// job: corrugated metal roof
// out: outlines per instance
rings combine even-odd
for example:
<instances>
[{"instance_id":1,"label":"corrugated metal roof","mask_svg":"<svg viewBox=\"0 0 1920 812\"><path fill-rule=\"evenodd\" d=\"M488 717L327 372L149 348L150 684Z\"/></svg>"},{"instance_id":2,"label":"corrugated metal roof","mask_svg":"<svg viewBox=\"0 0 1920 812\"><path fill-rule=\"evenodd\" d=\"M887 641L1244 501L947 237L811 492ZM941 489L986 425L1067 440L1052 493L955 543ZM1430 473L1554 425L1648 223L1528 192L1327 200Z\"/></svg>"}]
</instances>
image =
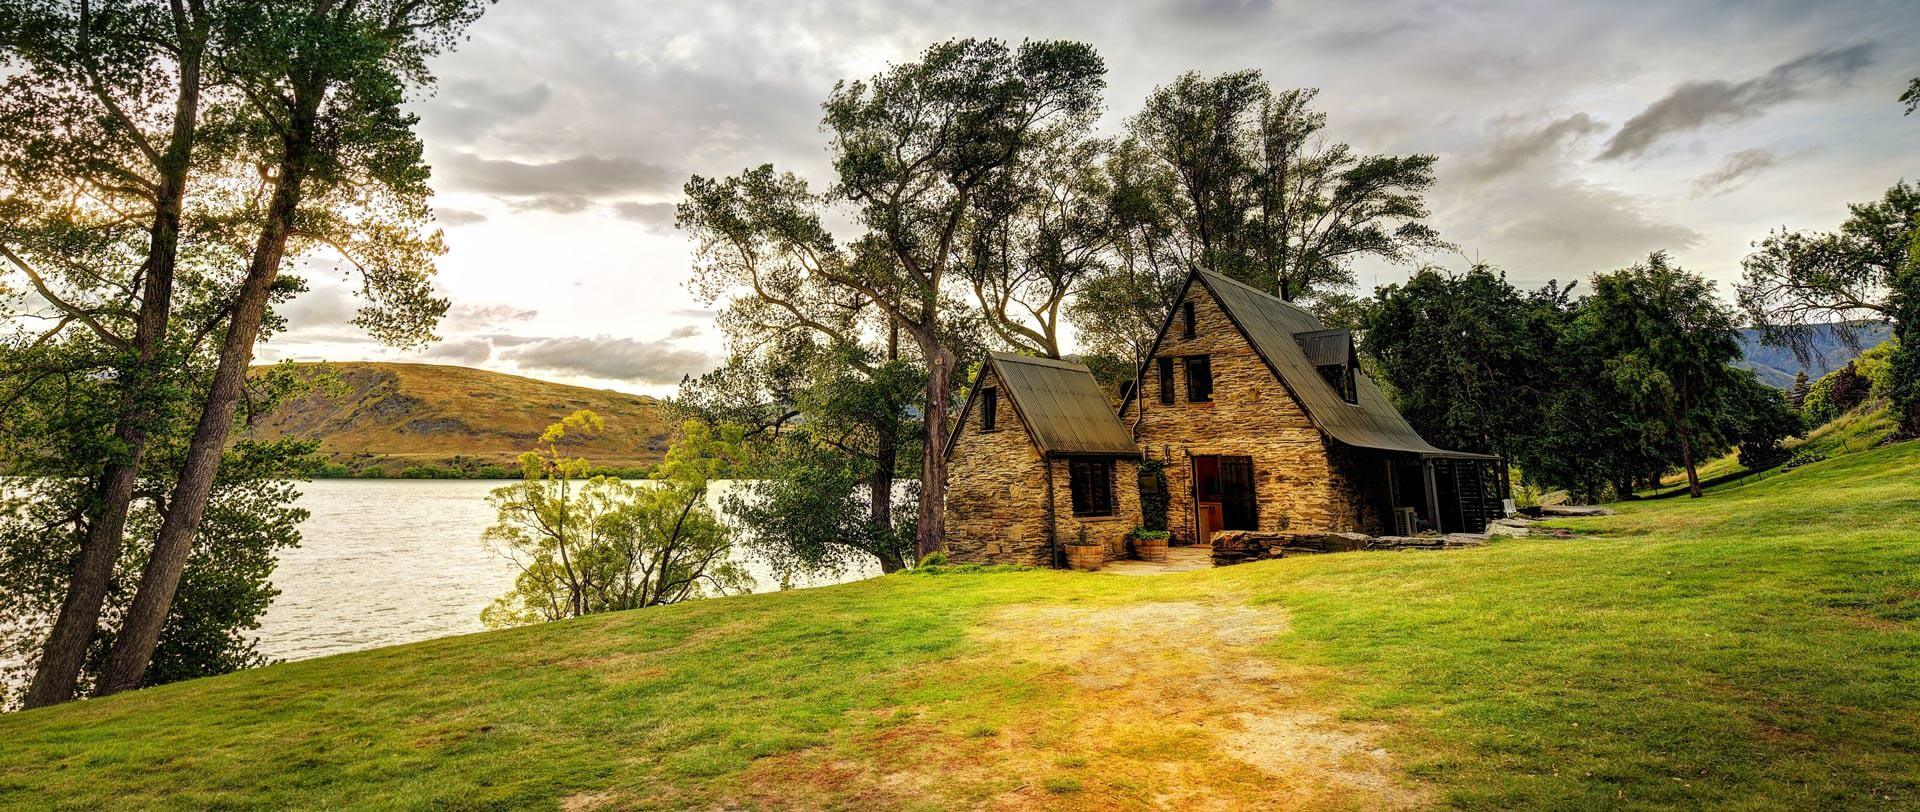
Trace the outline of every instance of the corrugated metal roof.
<instances>
[{"instance_id":1,"label":"corrugated metal roof","mask_svg":"<svg viewBox=\"0 0 1920 812\"><path fill-rule=\"evenodd\" d=\"M1006 394L1043 452L1136 455L1139 449L1123 424L1119 421L1089 368L1075 363L996 352L988 356Z\"/></svg>"},{"instance_id":2,"label":"corrugated metal roof","mask_svg":"<svg viewBox=\"0 0 1920 812\"><path fill-rule=\"evenodd\" d=\"M1205 271L1195 275L1212 293L1232 320L1238 325L1318 427L1334 439L1351 446L1435 456L1475 459L1498 459L1488 455L1446 451L1423 440L1368 376L1356 370L1356 403L1349 403L1319 374L1297 334L1324 334L1325 326L1310 311L1229 278Z\"/></svg>"}]
</instances>

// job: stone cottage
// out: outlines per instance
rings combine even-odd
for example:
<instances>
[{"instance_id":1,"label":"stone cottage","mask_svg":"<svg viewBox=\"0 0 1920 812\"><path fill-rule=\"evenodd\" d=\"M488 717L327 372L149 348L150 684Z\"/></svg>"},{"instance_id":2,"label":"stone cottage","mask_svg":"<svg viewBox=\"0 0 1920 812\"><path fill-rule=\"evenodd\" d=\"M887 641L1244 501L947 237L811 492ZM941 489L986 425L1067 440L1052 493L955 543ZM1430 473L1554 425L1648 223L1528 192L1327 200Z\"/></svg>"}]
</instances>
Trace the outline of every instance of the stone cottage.
<instances>
[{"instance_id":1,"label":"stone cottage","mask_svg":"<svg viewBox=\"0 0 1920 812\"><path fill-rule=\"evenodd\" d=\"M1198 271L1189 277L1117 414L1108 405L1089 370L1076 364L995 354L984 367L949 442L948 545L954 559L1048 565L1057 560L1057 548L1084 531L1119 553L1125 534L1141 522L1137 466L1140 459L1160 459L1169 496L1168 524L1175 543L1205 543L1222 530L1345 532L1409 535L1423 529L1478 532L1499 515L1506 486L1498 457L1437 449L1419 436L1359 367L1351 333L1326 327L1306 309L1223 276Z\"/></svg>"},{"instance_id":2,"label":"stone cottage","mask_svg":"<svg viewBox=\"0 0 1920 812\"><path fill-rule=\"evenodd\" d=\"M1141 515L1137 477L1140 451L1088 369L1076 363L992 352L980 371L947 446L949 484L946 503L949 554L954 560L1056 566L1061 546L1081 537L1107 545L1111 555L1124 551L1125 536L1139 524Z\"/></svg>"}]
</instances>

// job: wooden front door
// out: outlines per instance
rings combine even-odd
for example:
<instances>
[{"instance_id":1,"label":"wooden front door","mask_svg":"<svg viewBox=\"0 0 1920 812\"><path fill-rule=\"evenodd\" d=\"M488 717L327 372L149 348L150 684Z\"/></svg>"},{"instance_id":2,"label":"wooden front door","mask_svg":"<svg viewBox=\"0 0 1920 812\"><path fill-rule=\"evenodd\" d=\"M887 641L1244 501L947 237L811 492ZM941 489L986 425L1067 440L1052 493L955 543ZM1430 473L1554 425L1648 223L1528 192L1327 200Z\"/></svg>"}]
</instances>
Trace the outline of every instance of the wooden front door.
<instances>
[{"instance_id":1,"label":"wooden front door","mask_svg":"<svg viewBox=\"0 0 1920 812\"><path fill-rule=\"evenodd\" d=\"M1194 524L1197 543L1208 544L1215 532L1226 530L1258 530L1252 462L1250 458L1233 456L1195 456L1193 460L1194 503L1195 507Z\"/></svg>"}]
</instances>

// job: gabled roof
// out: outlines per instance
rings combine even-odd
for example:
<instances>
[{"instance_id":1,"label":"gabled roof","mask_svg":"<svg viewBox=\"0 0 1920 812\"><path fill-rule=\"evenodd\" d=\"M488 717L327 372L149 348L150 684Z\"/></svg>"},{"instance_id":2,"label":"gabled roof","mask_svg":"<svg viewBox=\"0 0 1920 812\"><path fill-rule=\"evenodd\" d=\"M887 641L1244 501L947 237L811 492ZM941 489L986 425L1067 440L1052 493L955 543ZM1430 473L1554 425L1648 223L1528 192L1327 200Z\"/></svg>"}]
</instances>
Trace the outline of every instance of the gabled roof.
<instances>
[{"instance_id":1,"label":"gabled roof","mask_svg":"<svg viewBox=\"0 0 1920 812\"><path fill-rule=\"evenodd\" d=\"M1091 371L1082 364L995 352L989 353L987 364L994 372L1005 395L1041 452L1134 455L1139 448L1113 411ZM966 424L964 419L949 438L947 449L949 453ZM962 414L967 414L981 387L977 383Z\"/></svg>"},{"instance_id":2,"label":"gabled roof","mask_svg":"<svg viewBox=\"0 0 1920 812\"><path fill-rule=\"evenodd\" d=\"M1196 271L1187 284L1202 283L1313 422L1327 436L1349 446L1430 456L1476 459L1499 459L1489 455L1442 450L1423 440L1366 374L1355 369L1356 402L1350 403L1319 373L1301 338L1313 344L1327 334L1325 326L1309 310L1214 272Z\"/></svg>"}]
</instances>

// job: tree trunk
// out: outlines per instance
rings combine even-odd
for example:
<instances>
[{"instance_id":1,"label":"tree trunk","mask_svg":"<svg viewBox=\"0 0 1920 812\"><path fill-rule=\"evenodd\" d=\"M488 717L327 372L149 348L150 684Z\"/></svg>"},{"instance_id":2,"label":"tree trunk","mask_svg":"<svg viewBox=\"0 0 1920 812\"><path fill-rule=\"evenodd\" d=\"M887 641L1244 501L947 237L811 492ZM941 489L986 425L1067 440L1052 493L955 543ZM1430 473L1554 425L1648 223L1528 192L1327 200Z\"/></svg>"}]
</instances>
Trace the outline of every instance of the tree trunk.
<instances>
[{"instance_id":1,"label":"tree trunk","mask_svg":"<svg viewBox=\"0 0 1920 812\"><path fill-rule=\"evenodd\" d=\"M122 448L102 472L95 506L58 616L51 630L22 706L32 709L73 699L88 650L91 645L122 546L124 531L151 423L157 417L151 390L169 323L183 207L197 126L201 43L188 42L180 53L180 82L173 125L157 184L148 255L143 265L142 297L129 363L121 366L115 438Z\"/></svg>"},{"instance_id":2,"label":"tree trunk","mask_svg":"<svg viewBox=\"0 0 1920 812\"><path fill-rule=\"evenodd\" d=\"M279 166L279 177L251 261L234 307L216 370L176 484L169 497L168 508L133 603L108 655L97 692L106 695L138 687L158 642L212 490L234 419L235 408L253 357L254 342L268 305L271 289L284 258L309 162L320 94L317 88L306 88L301 109L296 112Z\"/></svg>"},{"instance_id":3,"label":"tree trunk","mask_svg":"<svg viewBox=\"0 0 1920 812\"><path fill-rule=\"evenodd\" d=\"M1688 481L1690 498L1699 498L1703 496L1689 433L1682 429L1678 433L1681 447L1683 462Z\"/></svg>"},{"instance_id":4,"label":"tree trunk","mask_svg":"<svg viewBox=\"0 0 1920 812\"><path fill-rule=\"evenodd\" d=\"M915 542L916 558L921 559L945 548L944 529L944 499L946 480L945 448L949 402L948 384L955 366L955 355L940 344L933 327L915 329L915 337L927 362L929 375L925 395L923 455Z\"/></svg>"}]
</instances>

